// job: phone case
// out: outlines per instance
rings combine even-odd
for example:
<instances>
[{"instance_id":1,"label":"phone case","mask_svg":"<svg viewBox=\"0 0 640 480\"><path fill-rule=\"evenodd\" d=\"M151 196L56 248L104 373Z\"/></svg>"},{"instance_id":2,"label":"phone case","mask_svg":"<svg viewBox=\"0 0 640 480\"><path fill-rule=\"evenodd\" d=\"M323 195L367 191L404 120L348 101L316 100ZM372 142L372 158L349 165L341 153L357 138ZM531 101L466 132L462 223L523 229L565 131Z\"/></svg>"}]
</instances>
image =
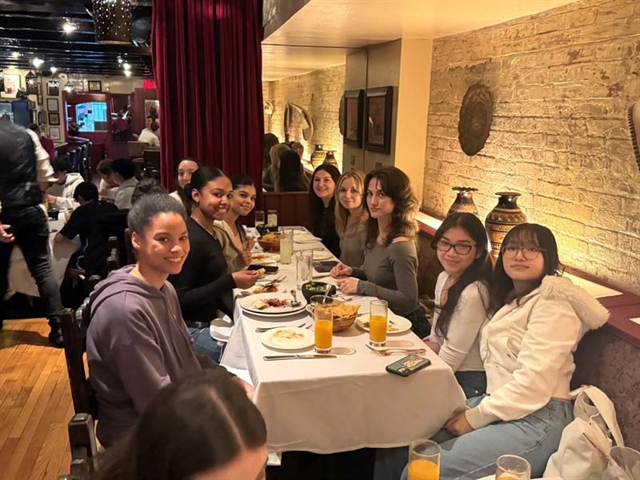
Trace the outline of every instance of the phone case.
<instances>
[{"instance_id":1,"label":"phone case","mask_svg":"<svg viewBox=\"0 0 640 480\"><path fill-rule=\"evenodd\" d=\"M262 265L249 265L247 270L257 270L264 269L266 273L274 273L278 272L279 267L278 266Z\"/></svg>"},{"instance_id":2,"label":"phone case","mask_svg":"<svg viewBox=\"0 0 640 480\"><path fill-rule=\"evenodd\" d=\"M387 366L386 370L390 373L396 374L405 377L407 377L417 371L430 365L432 363L428 359L415 355L409 355Z\"/></svg>"}]
</instances>

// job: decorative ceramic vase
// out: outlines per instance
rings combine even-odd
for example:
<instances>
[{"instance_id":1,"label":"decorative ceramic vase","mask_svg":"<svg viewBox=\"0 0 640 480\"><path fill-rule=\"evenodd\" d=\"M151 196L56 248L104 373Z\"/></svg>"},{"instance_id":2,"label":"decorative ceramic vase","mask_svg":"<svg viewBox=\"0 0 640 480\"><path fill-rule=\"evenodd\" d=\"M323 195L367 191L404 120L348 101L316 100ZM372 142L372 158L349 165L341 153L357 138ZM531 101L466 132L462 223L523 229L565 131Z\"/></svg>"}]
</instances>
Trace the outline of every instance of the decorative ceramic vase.
<instances>
[{"instance_id":1,"label":"decorative ceramic vase","mask_svg":"<svg viewBox=\"0 0 640 480\"><path fill-rule=\"evenodd\" d=\"M455 200L447 213L448 216L456 212L466 212L478 216L478 210L473 199L473 193L479 189L472 187L453 187L452 190L458 192Z\"/></svg>"},{"instance_id":2,"label":"decorative ceramic vase","mask_svg":"<svg viewBox=\"0 0 640 480\"><path fill-rule=\"evenodd\" d=\"M316 143L314 152L312 153L310 157L310 161L314 169L318 166L323 163L324 159L325 159L326 153L323 149L323 145L321 144L317 144Z\"/></svg>"},{"instance_id":3,"label":"decorative ceramic vase","mask_svg":"<svg viewBox=\"0 0 640 480\"><path fill-rule=\"evenodd\" d=\"M338 164L336 159L334 155L334 151L327 151L325 159L324 158L323 164L329 164L338 167Z\"/></svg>"},{"instance_id":4,"label":"decorative ceramic vase","mask_svg":"<svg viewBox=\"0 0 640 480\"><path fill-rule=\"evenodd\" d=\"M526 222L527 218L517 204L517 199L521 193L511 192L499 192L495 194L499 196L498 203L490 213L486 216L485 226L491 242L492 248L492 254L497 257L499 255L502 243L507 233L515 226Z\"/></svg>"}]
</instances>

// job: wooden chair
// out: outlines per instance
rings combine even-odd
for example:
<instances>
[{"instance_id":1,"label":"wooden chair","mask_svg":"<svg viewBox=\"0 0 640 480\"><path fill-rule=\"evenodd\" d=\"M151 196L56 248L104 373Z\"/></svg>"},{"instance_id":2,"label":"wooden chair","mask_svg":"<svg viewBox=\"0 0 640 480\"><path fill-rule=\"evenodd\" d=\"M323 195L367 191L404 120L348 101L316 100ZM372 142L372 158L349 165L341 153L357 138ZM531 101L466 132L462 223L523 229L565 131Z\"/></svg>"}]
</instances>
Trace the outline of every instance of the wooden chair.
<instances>
[{"instance_id":1,"label":"wooden chair","mask_svg":"<svg viewBox=\"0 0 640 480\"><path fill-rule=\"evenodd\" d=\"M149 178L153 178L160 181L160 148L146 148L143 153L144 167L144 176Z\"/></svg>"},{"instance_id":2,"label":"wooden chair","mask_svg":"<svg viewBox=\"0 0 640 480\"><path fill-rule=\"evenodd\" d=\"M148 142L130 141L126 143L128 143L128 151L130 159L143 158L143 150L149 146Z\"/></svg>"},{"instance_id":3,"label":"wooden chair","mask_svg":"<svg viewBox=\"0 0 640 480\"><path fill-rule=\"evenodd\" d=\"M120 262L120 244L116 236L111 236L108 240L108 244L110 249L110 253L107 259L107 272L109 273L114 270L119 269L121 265Z\"/></svg>"},{"instance_id":4,"label":"wooden chair","mask_svg":"<svg viewBox=\"0 0 640 480\"><path fill-rule=\"evenodd\" d=\"M93 476L96 470L96 458L98 451L93 419L91 415L82 413L75 415L69 422L68 427L71 455L70 474L59 477L59 480L90 480Z\"/></svg>"},{"instance_id":5,"label":"wooden chair","mask_svg":"<svg viewBox=\"0 0 640 480\"><path fill-rule=\"evenodd\" d=\"M278 214L278 226L306 226L308 221L308 192L263 192L264 210L277 210Z\"/></svg>"}]
</instances>

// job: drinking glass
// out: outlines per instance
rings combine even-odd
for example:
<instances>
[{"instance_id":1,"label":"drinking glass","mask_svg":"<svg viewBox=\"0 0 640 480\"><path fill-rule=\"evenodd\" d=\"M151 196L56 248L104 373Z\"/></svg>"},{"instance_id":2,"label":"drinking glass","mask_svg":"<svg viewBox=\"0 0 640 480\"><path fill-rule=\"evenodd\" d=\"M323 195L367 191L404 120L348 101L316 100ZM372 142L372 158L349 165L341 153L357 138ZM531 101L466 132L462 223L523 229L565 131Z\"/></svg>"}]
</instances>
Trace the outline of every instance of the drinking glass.
<instances>
[{"instance_id":1,"label":"drinking glass","mask_svg":"<svg viewBox=\"0 0 640 480\"><path fill-rule=\"evenodd\" d=\"M330 353L332 346L333 322L333 310L331 305L323 305L316 302L314 309L315 352L321 354Z\"/></svg>"},{"instance_id":2,"label":"drinking glass","mask_svg":"<svg viewBox=\"0 0 640 480\"><path fill-rule=\"evenodd\" d=\"M299 252L296 256L296 272L297 288L301 290L302 285L312 280L313 262L313 250L304 250Z\"/></svg>"},{"instance_id":3,"label":"drinking glass","mask_svg":"<svg viewBox=\"0 0 640 480\"><path fill-rule=\"evenodd\" d=\"M267 226L270 227L277 227L278 225L278 214L277 210L268 210L267 213Z\"/></svg>"},{"instance_id":4,"label":"drinking glass","mask_svg":"<svg viewBox=\"0 0 640 480\"><path fill-rule=\"evenodd\" d=\"M255 227L259 227L264 226L265 222L265 212L262 210L256 210L255 213Z\"/></svg>"},{"instance_id":5,"label":"drinking glass","mask_svg":"<svg viewBox=\"0 0 640 480\"><path fill-rule=\"evenodd\" d=\"M293 252L293 230L289 229L283 229L280 238L280 263L285 264L290 264Z\"/></svg>"},{"instance_id":6,"label":"drinking glass","mask_svg":"<svg viewBox=\"0 0 640 480\"><path fill-rule=\"evenodd\" d=\"M496 480L531 480L531 467L527 460L518 456L512 455L504 455L499 457L496 463Z\"/></svg>"},{"instance_id":7,"label":"drinking glass","mask_svg":"<svg viewBox=\"0 0 640 480\"><path fill-rule=\"evenodd\" d=\"M384 300L374 300L370 302L369 334L370 334L369 344L374 347L382 347L386 345L387 328L388 302Z\"/></svg>"},{"instance_id":8,"label":"drinking glass","mask_svg":"<svg viewBox=\"0 0 640 480\"><path fill-rule=\"evenodd\" d=\"M427 439L421 439L411 442L409 449L408 480L439 480L441 450L439 444Z\"/></svg>"}]
</instances>

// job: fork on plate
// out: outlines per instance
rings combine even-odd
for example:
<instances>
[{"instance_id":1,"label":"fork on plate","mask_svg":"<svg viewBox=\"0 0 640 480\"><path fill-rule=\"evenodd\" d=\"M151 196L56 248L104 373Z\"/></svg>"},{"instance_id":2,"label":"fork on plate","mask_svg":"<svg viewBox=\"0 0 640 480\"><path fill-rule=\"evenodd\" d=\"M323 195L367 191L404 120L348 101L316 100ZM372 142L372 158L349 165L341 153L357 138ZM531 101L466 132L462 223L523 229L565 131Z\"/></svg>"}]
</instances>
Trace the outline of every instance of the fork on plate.
<instances>
[{"instance_id":1,"label":"fork on plate","mask_svg":"<svg viewBox=\"0 0 640 480\"><path fill-rule=\"evenodd\" d=\"M256 333L263 333L272 329L281 328L285 328L288 326L281 325L281 326L261 327L257 327L255 330ZM306 322L304 322L299 325L295 326L297 328L302 328L305 326Z\"/></svg>"},{"instance_id":2,"label":"fork on plate","mask_svg":"<svg viewBox=\"0 0 640 480\"><path fill-rule=\"evenodd\" d=\"M418 355L426 353L426 349L418 347L414 348L402 348L398 347L394 348L393 347L389 348L377 349L367 344L365 344L369 349L380 355L385 356L393 355L398 354L414 354Z\"/></svg>"}]
</instances>

